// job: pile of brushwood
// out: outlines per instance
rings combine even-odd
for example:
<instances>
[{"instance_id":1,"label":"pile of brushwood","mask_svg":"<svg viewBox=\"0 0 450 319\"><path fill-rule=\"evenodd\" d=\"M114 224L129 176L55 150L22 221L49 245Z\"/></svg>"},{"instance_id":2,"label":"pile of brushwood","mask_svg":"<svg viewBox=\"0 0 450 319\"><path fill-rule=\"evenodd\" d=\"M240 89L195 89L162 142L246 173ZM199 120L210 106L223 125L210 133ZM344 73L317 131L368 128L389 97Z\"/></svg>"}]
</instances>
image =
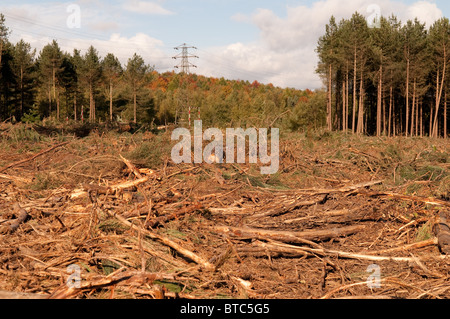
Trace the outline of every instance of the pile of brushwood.
<instances>
[{"instance_id":1,"label":"pile of brushwood","mask_svg":"<svg viewBox=\"0 0 450 319\"><path fill-rule=\"evenodd\" d=\"M141 131L132 133L90 131L84 138L62 132L47 134L31 126L2 124L0 131L0 264L0 298L152 298L156 299L243 298L271 299L384 298L438 299L450 297L450 171L450 141L415 138L382 138L360 137L339 133L286 134L281 137L279 173L272 175L261 175L257 164L174 164L170 159L171 131L154 134Z\"/></svg>"}]
</instances>

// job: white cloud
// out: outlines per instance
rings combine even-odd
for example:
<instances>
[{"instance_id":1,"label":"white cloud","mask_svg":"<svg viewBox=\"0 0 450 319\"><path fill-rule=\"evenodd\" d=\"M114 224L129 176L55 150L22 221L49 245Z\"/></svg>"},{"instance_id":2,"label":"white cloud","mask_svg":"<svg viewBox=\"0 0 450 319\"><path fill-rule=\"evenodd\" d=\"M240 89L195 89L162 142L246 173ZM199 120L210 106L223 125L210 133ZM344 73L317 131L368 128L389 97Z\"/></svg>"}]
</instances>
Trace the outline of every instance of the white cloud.
<instances>
[{"instance_id":1,"label":"white cloud","mask_svg":"<svg viewBox=\"0 0 450 319\"><path fill-rule=\"evenodd\" d=\"M419 1L407 8L406 15L407 19L413 20L415 17L419 17L419 20L426 23L426 26L429 27L433 24L433 22L439 19L443 16L442 11L438 8L436 4L428 1Z\"/></svg>"},{"instance_id":2,"label":"white cloud","mask_svg":"<svg viewBox=\"0 0 450 319\"><path fill-rule=\"evenodd\" d=\"M238 14L231 18L235 21L252 22L259 30L260 37L257 42L246 44L236 43L209 52L212 57L202 65L208 74L214 76L221 74L235 78L247 79L252 77L264 82L270 82L274 85L313 89L322 87L323 83L315 72L318 60L315 50L318 39L325 31L325 26L333 14L338 21L344 18L351 18L352 14L357 11L368 17L374 12L369 10L374 0L352 0L348 1L336 0L315 1L311 6L304 6L286 7L286 16L282 17L267 9L259 9L249 16ZM416 17L429 26L436 20L443 16L442 12L434 3L427 1L419 1L410 5L398 1L388 0L378 0L376 4L382 16L389 16L393 13L403 22Z\"/></svg>"},{"instance_id":3,"label":"white cloud","mask_svg":"<svg viewBox=\"0 0 450 319\"><path fill-rule=\"evenodd\" d=\"M174 13L164 8L159 4L155 2L149 1L132 0L128 0L123 4L123 8L128 11L136 13L144 14L157 15L170 15L174 14Z\"/></svg>"}]
</instances>

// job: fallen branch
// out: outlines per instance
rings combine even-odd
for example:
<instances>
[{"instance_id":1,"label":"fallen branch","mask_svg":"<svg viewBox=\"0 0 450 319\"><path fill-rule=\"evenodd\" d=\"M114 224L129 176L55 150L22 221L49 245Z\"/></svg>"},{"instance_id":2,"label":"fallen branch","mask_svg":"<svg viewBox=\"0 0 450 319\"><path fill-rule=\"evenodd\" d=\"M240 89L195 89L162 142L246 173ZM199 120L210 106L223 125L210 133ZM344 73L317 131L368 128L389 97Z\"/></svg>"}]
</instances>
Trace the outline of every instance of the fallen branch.
<instances>
[{"instance_id":1,"label":"fallen branch","mask_svg":"<svg viewBox=\"0 0 450 319\"><path fill-rule=\"evenodd\" d=\"M282 215L290 212L296 209L307 206L312 206L318 204L322 204L326 201L327 193L324 198L314 200L306 201L292 200L289 202L283 201L278 207L274 207L263 212L255 214L249 217L252 219L256 219L264 217L273 217Z\"/></svg>"},{"instance_id":2,"label":"fallen branch","mask_svg":"<svg viewBox=\"0 0 450 319\"><path fill-rule=\"evenodd\" d=\"M329 239L338 237L347 236L362 230L366 227L358 224L358 226L352 226L320 230L297 232L280 231L257 229L246 227L239 228L227 226L213 226L212 229L219 232L235 237L248 238L253 238L263 240L271 240L294 243L303 243L304 240L319 241L329 240Z\"/></svg>"},{"instance_id":3,"label":"fallen branch","mask_svg":"<svg viewBox=\"0 0 450 319\"><path fill-rule=\"evenodd\" d=\"M438 240L437 238L433 238L431 239L411 244L406 245L399 247L388 249L370 252L369 253L369 254L378 255L378 254L394 252L401 251L405 251L423 248L425 247L437 245L438 244Z\"/></svg>"},{"instance_id":4,"label":"fallen branch","mask_svg":"<svg viewBox=\"0 0 450 319\"><path fill-rule=\"evenodd\" d=\"M157 240L175 250L184 256L195 262L207 270L215 271L215 266L210 263L194 253L182 247L178 244L168 238L158 234L152 232L142 228L128 221L124 218L118 214L107 211L108 215L117 219L124 225L133 229L152 239Z\"/></svg>"},{"instance_id":5,"label":"fallen branch","mask_svg":"<svg viewBox=\"0 0 450 319\"><path fill-rule=\"evenodd\" d=\"M404 257L374 256L370 255L352 253L340 251L331 250L327 249L322 249L296 246L283 243L275 242L265 243L258 241L253 244L267 250L267 251L279 253L285 253L302 256L318 255L321 256L337 256L342 258L363 260L376 261L383 261L406 262L414 262L414 258Z\"/></svg>"},{"instance_id":6,"label":"fallen branch","mask_svg":"<svg viewBox=\"0 0 450 319\"><path fill-rule=\"evenodd\" d=\"M13 207L17 214L17 218L10 221L6 223L5 222L6 226L4 226L0 229L0 233L10 232L14 232L15 231L19 228L20 224L24 223L27 219L29 215L25 209L21 208L19 204L15 203Z\"/></svg>"},{"instance_id":7,"label":"fallen branch","mask_svg":"<svg viewBox=\"0 0 450 319\"><path fill-rule=\"evenodd\" d=\"M76 199L88 195L88 192L92 191L103 194L109 193L110 194L114 194L119 191L130 188L135 187L148 181L150 177L146 176L142 178L132 181L130 181L115 185L107 187L108 186L101 186L97 185L85 184L82 189L76 189L69 195L71 199Z\"/></svg>"},{"instance_id":8,"label":"fallen branch","mask_svg":"<svg viewBox=\"0 0 450 319\"><path fill-rule=\"evenodd\" d=\"M120 154L119 155L121 159L127 166L135 175L136 177L140 179L143 178L142 174L140 172L129 160L125 158Z\"/></svg>"},{"instance_id":9,"label":"fallen branch","mask_svg":"<svg viewBox=\"0 0 450 319\"><path fill-rule=\"evenodd\" d=\"M21 177L14 176L2 174L0 174L0 178L10 180L16 182L27 183L31 183L32 181L32 179L25 178Z\"/></svg>"},{"instance_id":10,"label":"fallen branch","mask_svg":"<svg viewBox=\"0 0 450 319\"><path fill-rule=\"evenodd\" d=\"M379 192L368 191L360 193L371 197L379 197L383 196L390 197L396 199L406 200L410 201L419 202L426 204L430 204L433 205L450 207L450 202L445 201L434 198L430 198L417 196L407 195L398 194L390 192Z\"/></svg>"},{"instance_id":11,"label":"fallen branch","mask_svg":"<svg viewBox=\"0 0 450 319\"><path fill-rule=\"evenodd\" d=\"M135 271L127 271L129 272L118 273L114 273L108 276L89 281L83 280L79 283L79 287L75 288L70 286L66 284L63 285L51 294L48 299L66 299L73 298L84 291L88 291L113 285L120 284L128 284L137 283L141 285L158 280L164 279L173 280L174 276L170 275L155 273L146 273Z\"/></svg>"},{"instance_id":12,"label":"fallen branch","mask_svg":"<svg viewBox=\"0 0 450 319\"><path fill-rule=\"evenodd\" d=\"M52 147L41 152L29 158L13 163L10 164L2 168L0 168L0 172L2 172L12 167L20 165L33 160L38 157L43 155L55 149L68 144L71 142L69 140L68 142L64 142L53 146Z\"/></svg>"},{"instance_id":13,"label":"fallen branch","mask_svg":"<svg viewBox=\"0 0 450 319\"><path fill-rule=\"evenodd\" d=\"M151 219L148 220L145 225L146 228L152 228L161 224L180 217L193 212L201 210L203 207L200 203L195 203L176 212L171 214L161 216Z\"/></svg>"},{"instance_id":14,"label":"fallen branch","mask_svg":"<svg viewBox=\"0 0 450 319\"><path fill-rule=\"evenodd\" d=\"M355 191L363 188L367 188L376 185L381 184L384 182L381 180L377 181L373 181L361 183L355 185L345 186L340 188L334 189L310 189L296 190L295 192L300 194L305 193L311 195L331 194L336 193L346 193Z\"/></svg>"}]
</instances>

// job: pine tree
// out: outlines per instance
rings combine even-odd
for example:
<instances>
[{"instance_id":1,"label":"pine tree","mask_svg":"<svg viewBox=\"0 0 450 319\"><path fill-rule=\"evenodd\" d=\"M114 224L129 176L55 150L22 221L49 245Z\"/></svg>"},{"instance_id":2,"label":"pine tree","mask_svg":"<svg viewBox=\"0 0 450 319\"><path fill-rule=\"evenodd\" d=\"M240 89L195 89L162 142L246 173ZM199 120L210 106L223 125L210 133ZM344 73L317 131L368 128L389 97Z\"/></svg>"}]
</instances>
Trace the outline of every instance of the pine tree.
<instances>
[{"instance_id":1,"label":"pine tree","mask_svg":"<svg viewBox=\"0 0 450 319\"><path fill-rule=\"evenodd\" d=\"M90 46L86 54L84 55L79 73L83 82L88 93L89 99L89 121L93 124L96 120L96 107L95 100L97 87L101 79L102 71L99 55L97 50L92 46Z\"/></svg>"},{"instance_id":2,"label":"pine tree","mask_svg":"<svg viewBox=\"0 0 450 319\"><path fill-rule=\"evenodd\" d=\"M8 43L8 37L10 32L5 23L5 19L4 15L0 13L0 70L2 66L2 60L3 52L5 51L7 43Z\"/></svg>"},{"instance_id":3,"label":"pine tree","mask_svg":"<svg viewBox=\"0 0 450 319\"><path fill-rule=\"evenodd\" d=\"M133 113L134 123L137 123L137 92L141 87L143 83L142 83L146 74L150 69L145 63L142 57L135 53L132 58L129 59L126 68L125 76L129 85L131 89L132 96L133 102Z\"/></svg>"},{"instance_id":4,"label":"pine tree","mask_svg":"<svg viewBox=\"0 0 450 319\"><path fill-rule=\"evenodd\" d=\"M333 15L330 19L329 24L326 25L326 31L324 36L320 37L316 51L319 55L319 58L321 62L317 71L318 72L323 74L326 73L327 85L327 127L330 131L333 129L332 124L332 104L333 72L333 67L337 62L337 44L338 44L336 35L337 31L337 24Z\"/></svg>"},{"instance_id":5,"label":"pine tree","mask_svg":"<svg viewBox=\"0 0 450 319\"><path fill-rule=\"evenodd\" d=\"M120 61L113 54L109 53L102 62L102 66L105 78L109 86L109 103L110 121L113 121L113 88L115 83L117 82L123 71Z\"/></svg>"},{"instance_id":6,"label":"pine tree","mask_svg":"<svg viewBox=\"0 0 450 319\"><path fill-rule=\"evenodd\" d=\"M34 77L35 58L36 50L32 50L30 44L25 42L24 40L20 40L17 44L12 47L13 61L13 66L12 68L17 79L18 85L19 96L18 119L22 117L27 110L25 110L33 105L31 101L27 108L24 106L27 95L28 96L28 100L32 100L33 98L32 92L34 91Z\"/></svg>"},{"instance_id":7,"label":"pine tree","mask_svg":"<svg viewBox=\"0 0 450 319\"><path fill-rule=\"evenodd\" d=\"M440 105L442 100L443 89L446 84L447 68L450 55L450 21L446 18L441 18L432 25L429 32L429 43L435 65L434 65L436 72L436 87L435 91L436 95L436 99L434 113L431 123L432 127L431 132L432 137L438 137L438 129Z\"/></svg>"},{"instance_id":8,"label":"pine tree","mask_svg":"<svg viewBox=\"0 0 450 319\"><path fill-rule=\"evenodd\" d=\"M49 107L49 111L50 117L52 112L52 102L56 100L57 112L57 119L59 120L60 111L59 106L59 96L57 79L56 74L60 71L62 59L62 53L56 40L53 40L51 44L46 45L42 50L38 59L40 74L40 78L43 84L45 89L47 90Z\"/></svg>"}]
</instances>

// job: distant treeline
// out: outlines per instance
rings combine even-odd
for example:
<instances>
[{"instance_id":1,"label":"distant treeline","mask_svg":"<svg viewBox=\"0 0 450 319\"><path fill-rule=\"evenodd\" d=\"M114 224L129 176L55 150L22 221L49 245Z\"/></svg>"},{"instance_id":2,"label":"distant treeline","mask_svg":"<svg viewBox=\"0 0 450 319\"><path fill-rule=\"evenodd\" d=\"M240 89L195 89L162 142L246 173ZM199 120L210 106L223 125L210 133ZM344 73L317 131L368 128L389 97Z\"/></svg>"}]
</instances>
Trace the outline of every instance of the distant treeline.
<instances>
[{"instance_id":1,"label":"distant treeline","mask_svg":"<svg viewBox=\"0 0 450 319\"><path fill-rule=\"evenodd\" d=\"M338 23L333 16L327 25L325 34L320 38L317 48L320 62L316 71L322 76L327 87L327 125L329 129L340 130L348 130L362 134L419 136L429 135L435 137L449 135L447 103L449 94L450 23L447 18L440 19L428 28L416 19L403 24L393 15L387 18L382 16L378 21L367 21L360 13L356 13L349 19L343 19Z\"/></svg>"},{"instance_id":2,"label":"distant treeline","mask_svg":"<svg viewBox=\"0 0 450 319\"><path fill-rule=\"evenodd\" d=\"M59 122L65 121L104 122L108 121L131 122L160 125L175 123L187 123L189 106L191 110L191 119L196 120L199 115L206 125L217 127L266 127L275 126L295 130L321 127L325 125L326 96L324 91L299 90L288 88L283 89L272 85L246 81L220 79L192 74L178 74L173 72L159 73L151 66L146 64L143 57L136 54L130 58L125 66L111 53L102 58L96 49L92 46L83 54L77 49L70 53L61 50L56 39L48 44L39 52L31 48L30 44L22 40L15 44L10 43L8 39L10 31L6 25L4 16L0 14L0 121L11 119L24 122L34 122L49 119Z\"/></svg>"}]
</instances>

